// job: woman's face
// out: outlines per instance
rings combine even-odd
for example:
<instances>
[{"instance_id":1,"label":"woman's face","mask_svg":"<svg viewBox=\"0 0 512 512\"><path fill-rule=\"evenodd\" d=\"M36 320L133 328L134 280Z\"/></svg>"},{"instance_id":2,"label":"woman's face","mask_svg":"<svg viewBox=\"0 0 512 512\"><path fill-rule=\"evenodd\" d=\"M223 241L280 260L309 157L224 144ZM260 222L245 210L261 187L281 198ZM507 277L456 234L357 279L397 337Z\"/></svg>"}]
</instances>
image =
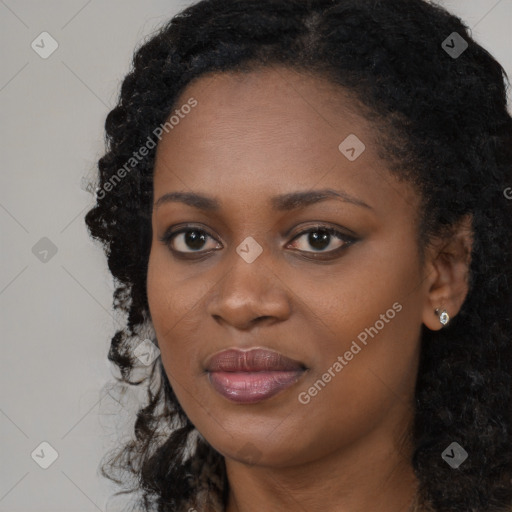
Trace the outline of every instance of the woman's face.
<instances>
[{"instance_id":1,"label":"woman's face","mask_svg":"<svg viewBox=\"0 0 512 512\"><path fill-rule=\"evenodd\" d=\"M148 270L148 294L150 310L167 376L187 416L211 445L229 459L276 467L313 461L362 444L380 451L403 432L411 419L422 319L425 311L428 285L416 242L418 199L407 184L396 181L377 154L373 139L376 130L357 114L356 104L338 88L318 78L306 77L286 68L268 68L243 75L221 74L205 76L188 86L175 107L177 117L159 142L154 174L153 237ZM293 361L247 350L254 348L274 351ZM164 242L159 239L169 232L180 232ZM212 357L231 348L241 352Z\"/></svg>"}]
</instances>

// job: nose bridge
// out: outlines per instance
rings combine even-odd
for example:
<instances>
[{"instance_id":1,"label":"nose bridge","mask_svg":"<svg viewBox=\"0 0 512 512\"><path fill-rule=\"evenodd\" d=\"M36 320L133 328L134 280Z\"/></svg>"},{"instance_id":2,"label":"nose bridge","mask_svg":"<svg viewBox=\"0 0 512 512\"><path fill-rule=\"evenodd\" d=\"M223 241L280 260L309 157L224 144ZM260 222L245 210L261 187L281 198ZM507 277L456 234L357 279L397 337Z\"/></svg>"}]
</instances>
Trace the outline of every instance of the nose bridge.
<instances>
[{"instance_id":1,"label":"nose bridge","mask_svg":"<svg viewBox=\"0 0 512 512\"><path fill-rule=\"evenodd\" d=\"M269 288L275 286L274 282L267 277L270 272L268 259L269 250L263 247L265 246L260 237L261 244L255 240L252 236L248 236L239 243L235 248L229 259L229 272L223 283L223 290L225 298L231 297L249 302L257 301L268 292Z\"/></svg>"},{"instance_id":2,"label":"nose bridge","mask_svg":"<svg viewBox=\"0 0 512 512\"><path fill-rule=\"evenodd\" d=\"M219 285L219 290L209 307L209 313L216 317L221 317L224 321L241 326L259 317L277 317L282 318L289 314L289 301L285 290L280 280L275 277L270 269L272 265L269 259L271 251L249 236L244 239L235 248L228 261L229 271Z\"/></svg>"}]
</instances>

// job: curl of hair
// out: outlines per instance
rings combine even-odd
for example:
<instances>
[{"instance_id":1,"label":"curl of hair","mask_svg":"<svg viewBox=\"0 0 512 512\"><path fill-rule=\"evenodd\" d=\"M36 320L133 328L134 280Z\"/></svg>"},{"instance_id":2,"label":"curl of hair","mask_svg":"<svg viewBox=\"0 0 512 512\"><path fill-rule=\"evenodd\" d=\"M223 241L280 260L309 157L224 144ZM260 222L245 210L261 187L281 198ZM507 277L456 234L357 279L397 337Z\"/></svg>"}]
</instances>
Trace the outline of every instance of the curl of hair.
<instances>
[{"instance_id":1,"label":"curl of hair","mask_svg":"<svg viewBox=\"0 0 512 512\"><path fill-rule=\"evenodd\" d=\"M361 112L379 128L374 142L396 176L413 184L422 199L418 241L423 248L433 235L447 230L466 215L472 217L473 239L469 280L471 288L460 312L444 330L434 332L423 328L422 349L416 392L413 466L420 482L420 498L439 512L503 511L512 501L511 411L512 339L512 203L503 193L512 183L512 119L507 110L506 73L498 62L472 39L468 27L457 17L423 0L204 0L184 9L135 52L132 69L123 81L117 106L109 113L105 122L107 150L98 163L100 192L85 221L91 235L102 243L116 284L113 307L126 315L126 326L113 336L108 357L120 370L126 385L137 363L132 350L144 329L152 329L145 286L151 240L152 178L155 148L142 159L132 156L166 120L192 80L214 72L248 72L263 66L286 66L299 72L320 75L355 95ZM137 414L134 439L108 465L129 471L138 480L133 490L143 491L143 510L177 511L198 492L198 473L205 464L212 469L211 488L220 491L225 502L227 488L222 457L209 446L186 417L157 358L149 377L148 402ZM443 461L440 454L455 440L470 454L456 471ZM455 60L445 53L440 44L455 31L468 42L468 49ZM128 162L129 172L107 192L105 186ZM118 481L102 468L103 475Z\"/></svg>"}]
</instances>

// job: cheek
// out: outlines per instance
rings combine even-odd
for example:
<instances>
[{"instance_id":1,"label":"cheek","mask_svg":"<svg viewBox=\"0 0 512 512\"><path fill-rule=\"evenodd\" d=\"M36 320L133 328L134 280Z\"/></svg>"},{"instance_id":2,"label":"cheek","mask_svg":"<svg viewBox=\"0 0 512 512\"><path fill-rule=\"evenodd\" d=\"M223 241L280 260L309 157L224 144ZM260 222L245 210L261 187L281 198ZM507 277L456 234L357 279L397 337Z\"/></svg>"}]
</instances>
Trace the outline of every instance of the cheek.
<instances>
[{"instance_id":1,"label":"cheek","mask_svg":"<svg viewBox=\"0 0 512 512\"><path fill-rule=\"evenodd\" d=\"M147 289L148 300L151 318L158 340L162 358L165 367L171 369L173 374L182 366L184 361L196 359L188 359L195 351L194 334L200 324L198 317L205 291L203 285L194 286L191 282L176 272L176 266L171 265L171 259L164 249L152 249L148 264ZM172 358L168 356L172 347Z\"/></svg>"},{"instance_id":2,"label":"cheek","mask_svg":"<svg viewBox=\"0 0 512 512\"><path fill-rule=\"evenodd\" d=\"M168 336L171 340L173 331L179 329L182 322L188 322L198 314L201 309L203 300L211 285L203 278L184 271L183 266L177 265L173 260L167 248L158 246L159 242L154 242L150 254L148 263L147 286L147 292L150 311L155 328L159 328L165 334L163 342Z\"/></svg>"},{"instance_id":3,"label":"cheek","mask_svg":"<svg viewBox=\"0 0 512 512\"><path fill-rule=\"evenodd\" d=\"M359 339L364 347L364 342L372 339L368 330L380 340L386 339L389 349L399 342L406 345L417 338L421 322L422 286L422 279L415 245L397 240L388 247L371 247L369 243L360 253L355 251L343 261L339 267L328 275L319 273L313 278L304 277L291 286L309 308L310 329L315 325L323 335L319 340L319 350L317 360L326 363L324 355L342 354L349 349L353 340Z\"/></svg>"},{"instance_id":4,"label":"cheek","mask_svg":"<svg viewBox=\"0 0 512 512\"><path fill-rule=\"evenodd\" d=\"M419 351L422 303L421 275L414 246L403 244L398 252L382 251L362 260L355 258L349 270L331 279L328 286L309 295L310 305L317 314L319 326L326 335L319 338L316 348L314 370L307 382L300 390L303 394L301 403L315 413L328 430L339 431L341 424L348 428L347 435L358 436L361 430L369 429L386 415L396 404L409 402L413 394ZM351 431L350 425L357 426L358 431Z\"/></svg>"}]
</instances>

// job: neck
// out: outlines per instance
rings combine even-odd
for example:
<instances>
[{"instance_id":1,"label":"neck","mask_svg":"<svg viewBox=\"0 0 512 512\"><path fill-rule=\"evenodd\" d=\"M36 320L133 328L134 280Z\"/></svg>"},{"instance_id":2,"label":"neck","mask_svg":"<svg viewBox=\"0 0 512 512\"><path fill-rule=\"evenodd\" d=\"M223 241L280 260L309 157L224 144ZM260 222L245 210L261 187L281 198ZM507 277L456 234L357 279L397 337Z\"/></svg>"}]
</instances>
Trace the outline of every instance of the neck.
<instances>
[{"instance_id":1,"label":"neck","mask_svg":"<svg viewBox=\"0 0 512 512\"><path fill-rule=\"evenodd\" d=\"M399 447L394 440L380 432L374 432L370 439L366 437L358 442L331 453L327 456L298 465L285 467L251 466L226 458L226 470L230 490L226 512L255 512L263 510L279 510L285 512L301 509L311 512L360 512L377 509L381 512L408 512L414 510L413 505L417 489L417 482L410 462L412 450L410 443L404 443Z\"/></svg>"}]
</instances>

